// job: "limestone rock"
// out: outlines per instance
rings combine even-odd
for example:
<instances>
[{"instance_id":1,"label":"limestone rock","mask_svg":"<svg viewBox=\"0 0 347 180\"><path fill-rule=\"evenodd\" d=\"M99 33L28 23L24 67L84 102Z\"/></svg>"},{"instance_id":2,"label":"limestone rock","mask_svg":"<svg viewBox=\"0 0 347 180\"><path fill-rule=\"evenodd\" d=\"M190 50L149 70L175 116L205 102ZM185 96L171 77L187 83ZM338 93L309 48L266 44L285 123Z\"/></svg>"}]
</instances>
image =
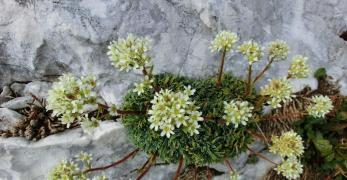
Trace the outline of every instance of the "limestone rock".
<instances>
[{"instance_id":1,"label":"limestone rock","mask_svg":"<svg viewBox=\"0 0 347 180\"><path fill-rule=\"evenodd\" d=\"M48 91L51 87L52 83L37 81L33 81L35 82L28 83L25 87L23 91L23 94L27 96L31 96L29 95L32 94L39 98L46 98L48 95Z\"/></svg>"},{"instance_id":2,"label":"limestone rock","mask_svg":"<svg viewBox=\"0 0 347 180\"><path fill-rule=\"evenodd\" d=\"M0 108L0 130L8 130L12 127L17 123L25 118L26 117L20 114L15 111L5 108Z\"/></svg>"},{"instance_id":3,"label":"limestone rock","mask_svg":"<svg viewBox=\"0 0 347 180\"><path fill-rule=\"evenodd\" d=\"M18 97L6 102L2 104L1 103L1 107L15 110L20 109L22 109L30 106L31 103L36 103L34 104L39 105L35 100L34 102L34 98L30 96L26 96L22 97Z\"/></svg>"},{"instance_id":4,"label":"limestone rock","mask_svg":"<svg viewBox=\"0 0 347 180\"><path fill-rule=\"evenodd\" d=\"M0 5L0 55L1 59L0 68L0 86L15 81L35 80L40 81L53 80L64 72L70 72L77 75L95 74L101 82L101 88L109 86L108 82L120 82L130 84L137 81L139 74L134 72L124 73L117 70L111 65L106 54L107 46L110 41L131 33L152 38L152 52L155 73L168 72L194 77L203 77L217 73L219 56L211 53L208 49L210 42L219 30L230 30L238 33L242 41L252 39L261 43L266 46L268 41L279 39L287 41L292 50L289 60L275 63L258 87L272 77L285 77L293 54L302 54L308 56L312 71L320 67L326 67L328 71L341 85L343 93L347 93L345 88L347 80L346 74L347 64L345 60L347 56L347 43L339 36L346 30L347 1L293 0L286 0L272 3L267 0L251 1L227 1L211 0L202 2L198 0L181 0L159 1L155 0L127 1L112 0L108 1L96 0L80 0L71 2L59 1L9 1L1 0ZM232 53L227 56L226 71L232 72L238 76L243 76L247 65L239 55ZM121 92L114 90L105 93L112 97L121 97ZM263 60L254 66L255 71L261 70L267 61ZM313 79L309 79L307 84L314 85Z\"/></svg>"},{"instance_id":5,"label":"limestone rock","mask_svg":"<svg viewBox=\"0 0 347 180\"><path fill-rule=\"evenodd\" d=\"M24 89L26 84L22 83L13 83L11 86L11 88L15 95L19 97L20 96L24 96Z\"/></svg>"},{"instance_id":6,"label":"limestone rock","mask_svg":"<svg viewBox=\"0 0 347 180\"><path fill-rule=\"evenodd\" d=\"M11 90L8 86L4 86L2 91L0 95L0 104L4 103L12 99L12 95Z\"/></svg>"},{"instance_id":7,"label":"limestone rock","mask_svg":"<svg viewBox=\"0 0 347 180\"><path fill-rule=\"evenodd\" d=\"M91 135L84 134L81 129L75 129L66 131L62 133L49 136L36 142L29 142L21 138L0 138L0 179L13 180L29 179L42 180L47 179L48 172L58 163L62 160L72 158L81 151L92 153L95 161L93 163L97 166L105 165L114 162L135 149L128 142L123 126L118 123L109 121L103 121L100 125ZM136 172L131 173L131 171L142 166L146 160L146 156L142 153L136 156L136 157L117 167L104 172L111 179L134 179L136 176ZM175 172L176 165L171 165L167 166L162 166L154 167L145 179L167 179L168 174Z\"/></svg>"}]
</instances>

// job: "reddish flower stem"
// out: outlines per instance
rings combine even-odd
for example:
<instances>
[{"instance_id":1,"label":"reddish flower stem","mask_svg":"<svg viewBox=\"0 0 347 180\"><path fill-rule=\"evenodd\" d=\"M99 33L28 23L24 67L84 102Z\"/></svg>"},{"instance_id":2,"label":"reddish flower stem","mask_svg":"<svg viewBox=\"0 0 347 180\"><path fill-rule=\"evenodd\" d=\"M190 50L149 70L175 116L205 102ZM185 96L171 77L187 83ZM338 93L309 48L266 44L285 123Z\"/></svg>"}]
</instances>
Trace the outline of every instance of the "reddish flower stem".
<instances>
[{"instance_id":1,"label":"reddish flower stem","mask_svg":"<svg viewBox=\"0 0 347 180\"><path fill-rule=\"evenodd\" d=\"M226 165L230 171L234 171L234 170L230 162L228 161L230 160L225 159L224 161Z\"/></svg>"},{"instance_id":2,"label":"reddish flower stem","mask_svg":"<svg viewBox=\"0 0 347 180\"><path fill-rule=\"evenodd\" d=\"M210 180L212 179L212 175L209 167L207 165L206 168L207 179Z\"/></svg>"},{"instance_id":3,"label":"reddish flower stem","mask_svg":"<svg viewBox=\"0 0 347 180\"><path fill-rule=\"evenodd\" d=\"M152 155L150 158L148 166L146 167L136 179L137 180L139 180L143 178L148 172L154 163L155 163L156 157L155 155Z\"/></svg>"},{"instance_id":4,"label":"reddish flower stem","mask_svg":"<svg viewBox=\"0 0 347 180\"><path fill-rule=\"evenodd\" d=\"M221 87L221 82L223 73L225 60L226 52L226 48L224 48L223 51L221 58L221 62L218 76L217 83L216 82L217 87Z\"/></svg>"},{"instance_id":5,"label":"reddish flower stem","mask_svg":"<svg viewBox=\"0 0 347 180\"><path fill-rule=\"evenodd\" d=\"M135 150L131 152L124 157L120 160L106 166L94 168L88 169L79 173L76 174L84 174L92 172L97 171L105 170L109 168L114 167L124 162L138 153L140 149L135 149Z\"/></svg>"},{"instance_id":6,"label":"reddish flower stem","mask_svg":"<svg viewBox=\"0 0 347 180\"><path fill-rule=\"evenodd\" d=\"M252 65L251 63L248 67L248 81L247 85L246 96L249 96L251 94L252 84L253 84L251 79L252 77Z\"/></svg>"},{"instance_id":7,"label":"reddish flower stem","mask_svg":"<svg viewBox=\"0 0 347 180\"><path fill-rule=\"evenodd\" d=\"M253 82L253 84L263 76L265 72L269 69L274 60L275 59L271 58L270 59L268 63L265 67L256 77Z\"/></svg>"},{"instance_id":8,"label":"reddish flower stem","mask_svg":"<svg viewBox=\"0 0 347 180\"><path fill-rule=\"evenodd\" d=\"M174 176L173 180L178 180L179 178L180 172L183 165L183 162L184 160L182 155L179 160L179 164L177 169L176 172L175 176Z\"/></svg>"},{"instance_id":9,"label":"reddish flower stem","mask_svg":"<svg viewBox=\"0 0 347 180\"><path fill-rule=\"evenodd\" d=\"M258 152L257 152L252 149L248 147L247 148L248 150L259 157L273 164L278 165L278 164L272 161L263 155Z\"/></svg>"},{"instance_id":10,"label":"reddish flower stem","mask_svg":"<svg viewBox=\"0 0 347 180\"><path fill-rule=\"evenodd\" d=\"M195 166L194 169L194 174L193 179L196 180L197 180L197 166Z\"/></svg>"}]
</instances>

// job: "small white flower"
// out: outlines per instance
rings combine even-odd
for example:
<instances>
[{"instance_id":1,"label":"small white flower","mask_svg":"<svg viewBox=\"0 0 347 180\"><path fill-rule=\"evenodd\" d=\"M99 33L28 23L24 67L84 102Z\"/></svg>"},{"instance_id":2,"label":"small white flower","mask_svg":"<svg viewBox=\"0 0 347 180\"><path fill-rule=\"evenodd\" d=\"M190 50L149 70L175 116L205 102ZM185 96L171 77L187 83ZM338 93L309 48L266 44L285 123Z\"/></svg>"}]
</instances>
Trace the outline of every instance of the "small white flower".
<instances>
[{"instance_id":1,"label":"small white flower","mask_svg":"<svg viewBox=\"0 0 347 180\"><path fill-rule=\"evenodd\" d=\"M140 83L135 83L135 87L133 91L134 92L138 94L139 95L143 94L144 93L146 89L148 89L152 88L153 79L152 81L152 79L150 80L146 78L145 80Z\"/></svg>"},{"instance_id":2,"label":"small white flower","mask_svg":"<svg viewBox=\"0 0 347 180\"><path fill-rule=\"evenodd\" d=\"M276 40L269 43L269 47L268 50L270 58L276 61L285 60L288 56L289 52L289 48L285 41L280 40Z\"/></svg>"},{"instance_id":3,"label":"small white flower","mask_svg":"<svg viewBox=\"0 0 347 180\"><path fill-rule=\"evenodd\" d=\"M292 180L300 178L300 174L302 174L303 170L303 166L297 158L289 158L285 160L274 169L279 173L277 174L281 174L285 177L290 180Z\"/></svg>"},{"instance_id":4,"label":"small white flower","mask_svg":"<svg viewBox=\"0 0 347 180\"><path fill-rule=\"evenodd\" d=\"M251 41L247 41L245 42L239 46L238 45L237 51L243 55L249 62L249 64L253 64L255 62L259 61L262 57L263 55L262 48L258 43Z\"/></svg>"},{"instance_id":5,"label":"small white flower","mask_svg":"<svg viewBox=\"0 0 347 180\"><path fill-rule=\"evenodd\" d=\"M149 63L151 59L149 55L148 56L149 44L150 40L147 38L143 38L137 37L131 34L130 33L126 39L121 38L116 41L111 42L111 43L108 48L109 50L107 54L108 54L111 61L114 66L122 71L127 71L135 69L139 69Z\"/></svg>"},{"instance_id":6,"label":"small white flower","mask_svg":"<svg viewBox=\"0 0 347 180\"><path fill-rule=\"evenodd\" d=\"M271 99L266 102L273 108L276 108L281 107L281 103L286 103L291 101L292 99L292 94L293 88L290 84L288 80L289 79L283 78L281 79L275 79L269 80L269 84L261 88L260 94L264 96L269 96L270 98Z\"/></svg>"},{"instance_id":7,"label":"small white flower","mask_svg":"<svg viewBox=\"0 0 347 180\"><path fill-rule=\"evenodd\" d=\"M109 114L112 116L117 116L118 115L117 110L117 106L114 104L112 104L108 109Z\"/></svg>"},{"instance_id":8,"label":"small white flower","mask_svg":"<svg viewBox=\"0 0 347 180\"><path fill-rule=\"evenodd\" d=\"M271 138L272 142L272 146L269 149L270 152L273 153L280 155L282 158L289 157L294 157L301 156L304 152L304 148L302 138L297 133L292 130L282 134L281 136L274 136Z\"/></svg>"},{"instance_id":9,"label":"small white flower","mask_svg":"<svg viewBox=\"0 0 347 180\"><path fill-rule=\"evenodd\" d=\"M319 118L319 117L323 118L327 114L333 109L333 107L331 99L327 96L320 95L318 96L313 96L311 99L312 103L307 107L307 111L311 116Z\"/></svg>"},{"instance_id":10,"label":"small white flower","mask_svg":"<svg viewBox=\"0 0 347 180\"><path fill-rule=\"evenodd\" d=\"M240 124L245 125L247 124L248 120L252 117L252 113L253 107L249 102L245 101L238 101L232 100L230 103L224 102L224 110L225 116L224 114L223 119L225 119L226 123L226 125L229 125L231 123L237 128Z\"/></svg>"},{"instance_id":11,"label":"small white flower","mask_svg":"<svg viewBox=\"0 0 347 180\"><path fill-rule=\"evenodd\" d=\"M308 76L309 72L309 68L307 64L307 59L309 58L299 55L298 55L294 57L293 60L292 64L291 64L289 69L288 72L289 77L296 78L306 78Z\"/></svg>"},{"instance_id":12,"label":"small white flower","mask_svg":"<svg viewBox=\"0 0 347 180\"><path fill-rule=\"evenodd\" d=\"M150 123L150 129L154 129L156 131L161 130L161 136L166 136L168 139L173 134L175 128L183 128L184 132L185 132L191 135L198 134L198 130L199 126L198 122L203 120L202 114L190 99L189 96L194 94L195 90L188 86L183 88L185 89L180 92L173 92L167 89L163 89L159 92L155 94L154 98L151 100L152 106L148 113L149 117L148 120Z\"/></svg>"},{"instance_id":13,"label":"small white flower","mask_svg":"<svg viewBox=\"0 0 347 180\"><path fill-rule=\"evenodd\" d=\"M227 31L222 31L216 35L215 39L211 42L211 47L210 45L211 52L216 52L221 51L225 49L226 52L229 52L233 47L238 40L239 39L236 33L231 32Z\"/></svg>"}]
</instances>

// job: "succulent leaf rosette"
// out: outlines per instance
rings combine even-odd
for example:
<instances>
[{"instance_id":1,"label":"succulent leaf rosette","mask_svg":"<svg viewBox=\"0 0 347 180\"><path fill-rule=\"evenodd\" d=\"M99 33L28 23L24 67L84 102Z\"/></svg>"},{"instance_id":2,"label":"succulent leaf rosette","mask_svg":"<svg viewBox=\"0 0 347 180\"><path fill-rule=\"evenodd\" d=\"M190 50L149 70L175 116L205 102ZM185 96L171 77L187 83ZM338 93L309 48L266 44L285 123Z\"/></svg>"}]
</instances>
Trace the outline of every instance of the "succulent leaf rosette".
<instances>
[{"instance_id":1,"label":"succulent leaf rosette","mask_svg":"<svg viewBox=\"0 0 347 180\"><path fill-rule=\"evenodd\" d=\"M264 106L269 106L274 109L281 107L290 102L295 98L291 82L292 78L305 78L310 70L306 64L307 58L303 56L295 56L292 64L286 77L269 80L268 84L261 88L259 92L255 89L256 82L263 77L266 72L274 63L287 59L289 53L289 49L286 43L280 40L270 42L266 53L260 44L252 40L236 45L239 39L236 33L225 31L217 34L211 45L211 51L218 53L221 57L221 65L219 70L218 77L213 76L197 79L179 76L167 73L159 74L153 74L153 67L149 53L149 39L130 35L110 43L108 54L113 65L120 71L141 70L144 76L142 82L135 83L134 88L127 93L121 105L104 105L110 115L121 117L121 122L126 129L129 139L138 148L121 160L123 162L141 150L149 154L149 159L140 172L138 179L142 178L151 166L159 159L163 162L179 164L174 179L178 179L183 164L192 167L207 167L207 175L209 171L208 165L212 163L225 163L230 171L230 179L237 179L238 173L231 165L228 160L236 157L247 150L253 151L250 147L255 137L261 137L269 142L264 135L259 135L257 123L267 118L262 113ZM82 83L77 83L71 76L62 76L60 84L55 85L49 97L50 107L57 115L61 115L62 123L70 123L76 120L84 121L82 126L93 127L97 125L96 120L87 116L77 118L76 112L80 112L85 104L95 101L90 89ZM303 142L300 136L291 130L279 136L272 136L269 151L282 157L283 162L274 169L288 179L297 179L302 172L300 157L304 152ZM248 67L248 78L236 77L229 73L223 73L225 57L227 52L232 52L234 47L247 61ZM309 100L307 111L302 113L318 117L324 117L332 108L331 100L324 96L316 96ZM268 55L266 66L257 73L252 69L252 65L263 60L264 54ZM77 171L73 163L64 161L56 170L60 172L65 168L71 171ZM74 174L80 175L98 170L90 167ZM76 94L73 102L68 102L69 94ZM80 159L91 160L87 156L82 154ZM66 120L64 116L70 116L73 115L71 119Z\"/></svg>"}]
</instances>

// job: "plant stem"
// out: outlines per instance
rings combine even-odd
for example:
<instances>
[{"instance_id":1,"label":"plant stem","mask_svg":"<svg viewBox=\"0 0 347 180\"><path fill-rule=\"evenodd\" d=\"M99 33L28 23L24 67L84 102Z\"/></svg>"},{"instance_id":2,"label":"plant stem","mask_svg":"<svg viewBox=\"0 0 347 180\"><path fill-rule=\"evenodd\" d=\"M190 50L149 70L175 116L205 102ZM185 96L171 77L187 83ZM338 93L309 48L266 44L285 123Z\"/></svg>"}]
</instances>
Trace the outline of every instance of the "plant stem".
<instances>
[{"instance_id":1,"label":"plant stem","mask_svg":"<svg viewBox=\"0 0 347 180\"><path fill-rule=\"evenodd\" d=\"M221 83L224 67L224 65L226 53L226 48L224 48L223 51L221 58L221 62L220 66L219 73L216 85L218 86L216 87L221 87Z\"/></svg>"},{"instance_id":2,"label":"plant stem","mask_svg":"<svg viewBox=\"0 0 347 180\"><path fill-rule=\"evenodd\" d=\"M206 167L207 179L210 180L212 179L212 175L209 167L207 165Z\"/></svg>"},{"instance_id":3,"label":"plant stem","mask_svg":"<svg viewBox=\"0 0 347 180\"><path fill-rule=\"evenodd\" d=\"M269 69L274 60L273 58L270 58L268 63L265 67L256 77L253 82L253 84L263 76L265 72Z\"/></svg>"},{"instance_id":4,"label":"plant stem","mask_svg":"<svg viewBox=\"0 0 347 180\"><path fill-rule=\"evenodd\" d=\"M251 94L252 84L253 84L251 79L252 75L252 65L251 63L248 67L248 81L247 85L246 96L249 96Z\"/></svg>"},{"instance_id":5,"label":"plant stem","mask_svg":"<svg viewBox=\"0 0 347 180\"><path fill-rule=\"evenodd\" d=\"M143 115L147 113L143 111L138 111L124 110L117 110L117 113L121 115Z\"/></svg>"},{"instance_id":6,"label":"plant stem","mask_svg":"<svg viewBox=\"0 0 347 180\"><path fill-rule=\"evenodd\" d=\"M197 172L198 170L196 165L194 168L194 174L193 179L196 180L197 180Z\"/></svg>"},{"instance_id":7,"label":"plant stem","mask_svg":"<svg viewBox=\"0 0 347 180\"><path fill-rule=\"evenodd\" d=\"M234 170L230 162L228 161L230 160L225 159L224 162L230 171L234 171Z\"/></svg>"},{"instance_id":8,"label":"plant stem","mask_svg":"<svg viewBox=\"0 0 347 180\"><path fill-rule=\"evenodd\" d=\"M144 76L148 76L149 80L153 79L154 78L152 72L150 72L152 71L148 72L145 66L144 65L142 71L144 75ZM152 86L156 92L159 92L160 91L160 87L157 86L153 83L155 82L151 83L152 85Z\"/></svg>"},{"instance_id":9,"label":"plant stem","mask_svg":"<svg viewBox=\"0 0 347 180\"><path fill-rule=\"evenodd\" d=\"M109 168L114 167L124 162L138 153L140 149L135 149L135 150L131 152L124 157L120 160L106 166L94 168L88 169L83 171L79 173L77 173L77 175L80 174L85 174L90 172L97 171L105 170Z\"/></svg>"},{"instance_id":10,"label":"plant stem","mask_svg":"<svg viewBox=\"0 0 347 180\"><path fill-rule=\"evenodd\" d=\"M248 150L252 152L252 153L265 160L273 164L278 165L278 164L272 161L263 155L258 152L257 152L252 149L248 147L247 148Z\"/></svg>"},{"instance_id":11,"label":"plant stem","mask_svg":"<svg viewBox=\"0 0 347 180\"><path fill-rule=\"evenodd\" d=\"M143 178L145 174L149 171L153 164L154 162L155 164L156 156L157 155L152 155L150 158L149 164L145 170L144 168L144 171L135 179L138 180L139 180Z\"/></svg>"},{"instance_id":12,"label":"plant stem","mask_svg":"<svg viewBox=\"0 0 347 180\"><path fill-rule=\"evenodd\" d=\"M143 66L142 70L142 74L143 72L144 76L148 76L151 80L152 77L152 74L148 73L148 72L145 66Z\"/></svg>"},{"instance_id":13,"label":"plant stem","mask_svg":"<svg viewBox=\"0 0 347 180\"><path fill-rule=\"evenodd\" d=\"M179 178L180 172L183 165L183 159L184 161L183 156L181 156L179 160L179 164L177 169L176 172L176 173L173 179L176 180L180 179Z\"/></svg>"}]
</instances>

